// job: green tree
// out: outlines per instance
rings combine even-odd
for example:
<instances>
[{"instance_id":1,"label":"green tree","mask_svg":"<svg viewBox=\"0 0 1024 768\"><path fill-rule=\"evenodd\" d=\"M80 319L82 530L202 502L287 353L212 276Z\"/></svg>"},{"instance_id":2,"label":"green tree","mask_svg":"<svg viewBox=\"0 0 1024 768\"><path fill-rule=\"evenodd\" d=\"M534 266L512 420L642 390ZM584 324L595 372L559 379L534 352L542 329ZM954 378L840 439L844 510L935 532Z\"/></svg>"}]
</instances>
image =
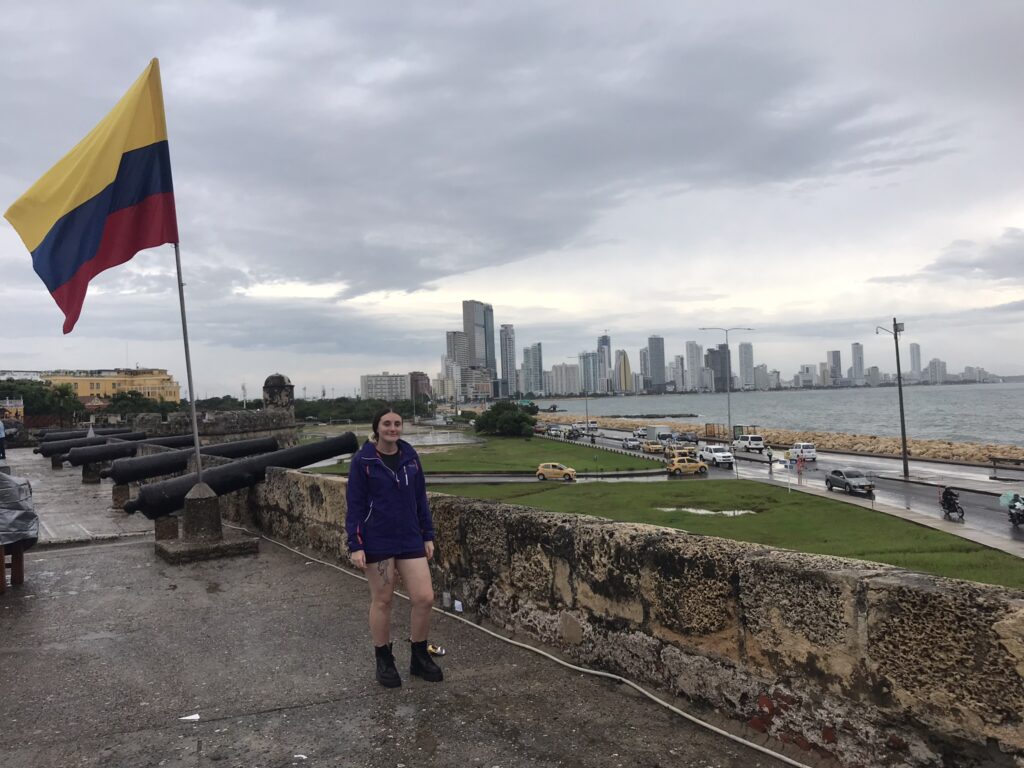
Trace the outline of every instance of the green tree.
<instances>
[{"instance_id":1,"label":"green tree","mask_svg":"<svg viewBox=\"0 0 1024 768\"><path fill-rule=\"evenodd\" d=\"M476 418L475 430L479 433L507 436L530 436L536 420L522 407L511 401L498 401L488 410Z\"/></svg>"},{"instance_id":2,"label":"green tree","mask_svg":"<svg viewBox=\"0 0 1024 768\"><path fill-rule=\"evenodd\" d=\"M109 399L108 410L124 416L130 413L148 413L161 412L161 402L145 397L141 392L134 390L129 390L118 393Z\"/></svg>"},{"instance_id":3,"label":"green tree","mask_svg":"<svg viewBox=\"0 0 1024 768\"><path fill-rule=\"evenodd\" d=\"M59 385L52 388L51 403L51 413L58 416L62 425L74 423L75 414L83 408L75 393L73 385L68 383Z\"/></svg>"}]
</instances>

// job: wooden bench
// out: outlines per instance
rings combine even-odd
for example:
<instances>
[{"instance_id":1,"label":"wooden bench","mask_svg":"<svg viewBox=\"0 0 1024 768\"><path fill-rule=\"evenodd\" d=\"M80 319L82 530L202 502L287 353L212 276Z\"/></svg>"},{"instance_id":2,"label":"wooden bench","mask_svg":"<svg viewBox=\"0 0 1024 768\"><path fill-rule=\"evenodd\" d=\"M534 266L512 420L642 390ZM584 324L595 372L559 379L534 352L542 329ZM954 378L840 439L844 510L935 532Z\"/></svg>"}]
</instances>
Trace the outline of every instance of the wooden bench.
<instances>
[{"instance_id":1,"label":"wooden bench","mask_svg":"<svg viewBox=\"0 0 1024 768\"><path fill-rule=\"evenodd\" d=\"M7 571L9 567L11 574L11 586L23 585L24 579L24 549L21 541L4 546L0 543L0 562L3 566L0 581L0 594L4 593L6 589ZM10 566L6 563L9 555L11 561Z\"/></svg>"}]
</instances>

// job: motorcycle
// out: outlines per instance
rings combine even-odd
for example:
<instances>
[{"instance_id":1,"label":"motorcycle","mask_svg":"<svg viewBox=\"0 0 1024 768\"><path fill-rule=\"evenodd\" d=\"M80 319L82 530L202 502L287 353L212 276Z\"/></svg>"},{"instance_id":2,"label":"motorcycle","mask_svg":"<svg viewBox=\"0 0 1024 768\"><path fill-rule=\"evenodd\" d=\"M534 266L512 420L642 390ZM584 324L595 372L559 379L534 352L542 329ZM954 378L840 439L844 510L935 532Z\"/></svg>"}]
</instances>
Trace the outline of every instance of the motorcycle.
<instances>
[{"instance_id":1,"label":"motorcycle","mask_svg":"<svg viewBox=\"0 0 1024 768\"><path fill-rule=\"evenodd\" d=\"M962 521L964 517L964 512L963 508L959 502L959 494L953 491L949 491L940 497L940 505L944 517L951 520L955 517L957 520Z\"/></svg>"},{"instance_id":2,"label":"motorcycle","mask_svg":"<svg viewBox=\"0 0 1024 768\"><path fill-rule=\"evenodd\" d=\"M1007 509L1009 521L1015 529L1024 524L1024 498L1018 493L1010 491L1002 495L999 500L1000 505Z\"/></svg>"}]
</instances>

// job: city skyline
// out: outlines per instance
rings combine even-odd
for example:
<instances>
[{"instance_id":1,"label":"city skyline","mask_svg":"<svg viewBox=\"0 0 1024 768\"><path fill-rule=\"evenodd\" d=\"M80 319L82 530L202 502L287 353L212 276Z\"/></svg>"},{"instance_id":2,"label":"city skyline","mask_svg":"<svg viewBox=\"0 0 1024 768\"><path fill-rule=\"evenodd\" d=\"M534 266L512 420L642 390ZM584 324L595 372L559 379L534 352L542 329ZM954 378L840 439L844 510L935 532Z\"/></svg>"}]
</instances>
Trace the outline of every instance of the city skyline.
<instances>
[{"instance_id":1,"label":"city skyline","mask_svg":"<svg viewBox=\"0 0 1024 768\"><path fill-rule=\"evenodd\" d=\"M616 349L628 352L631 376L652 364L650 336L662 336L666 368L694 341L705 355L724 341L698 327L743 325L758 329L729 339L753 344L754 360L733 355L734 372L749 381L762 363L787 375L839 351L843 376L854 361L851 343L862 343L865 380L874 366L892 372L892 339L873 335L897 316L922 351L921 372L938 356L952 372L979 365L999 375L1024 375L1024 358L1015 353L1024 319L1024 192L1019 180L1024 51L1017 40L1024 6L937 1L924 6L798 3L785 9L754 2L608 5L525 3L443 11L426 5L405 9L322 3L250 6L218 0L103 15L79 3L13 4L0 28L0 132L8 149L0 182L0 211L17 199L96 124L155 55L160 59L196 393L236 393L278 371L309 391L356 392L360 376L377 370L437 372L446 331L467 332L458 304L471 296L493 305L492 329L514 325L518 358L524 345L542 342L545 371L579 354L607 329L613 341L594 359L602 376L614 373ZM186 380L173 247L149 250L93 279L75 332L61 335L62 318L18 236L0 221L4 368L29 370L159 366ZM478 357L500 379L500 337ZM47 47L23 45L46 28Z\"/></svg>"}]
</instances>

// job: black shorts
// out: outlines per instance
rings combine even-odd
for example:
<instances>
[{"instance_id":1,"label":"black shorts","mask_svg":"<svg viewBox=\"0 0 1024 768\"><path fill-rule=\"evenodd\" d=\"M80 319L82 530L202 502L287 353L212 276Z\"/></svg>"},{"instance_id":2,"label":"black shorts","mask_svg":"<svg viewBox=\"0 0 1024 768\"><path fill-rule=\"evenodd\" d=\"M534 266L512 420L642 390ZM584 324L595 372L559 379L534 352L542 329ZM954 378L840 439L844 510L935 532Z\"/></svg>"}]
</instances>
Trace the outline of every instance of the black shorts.
<instances>
[{"instance_id":1,"label":"black shorts","mask_svg":"<svg viewBox=\"0 0 1024 768\"><path fill-rule=\"evenodd\" d=\"M405 560L424 558L426 557L425 549L417 552L407 552L396 554L383 554L379 553L371 554L367 553L365 562L368 564L377 563L388 559Z\"/></svg>"}]
</instances>

